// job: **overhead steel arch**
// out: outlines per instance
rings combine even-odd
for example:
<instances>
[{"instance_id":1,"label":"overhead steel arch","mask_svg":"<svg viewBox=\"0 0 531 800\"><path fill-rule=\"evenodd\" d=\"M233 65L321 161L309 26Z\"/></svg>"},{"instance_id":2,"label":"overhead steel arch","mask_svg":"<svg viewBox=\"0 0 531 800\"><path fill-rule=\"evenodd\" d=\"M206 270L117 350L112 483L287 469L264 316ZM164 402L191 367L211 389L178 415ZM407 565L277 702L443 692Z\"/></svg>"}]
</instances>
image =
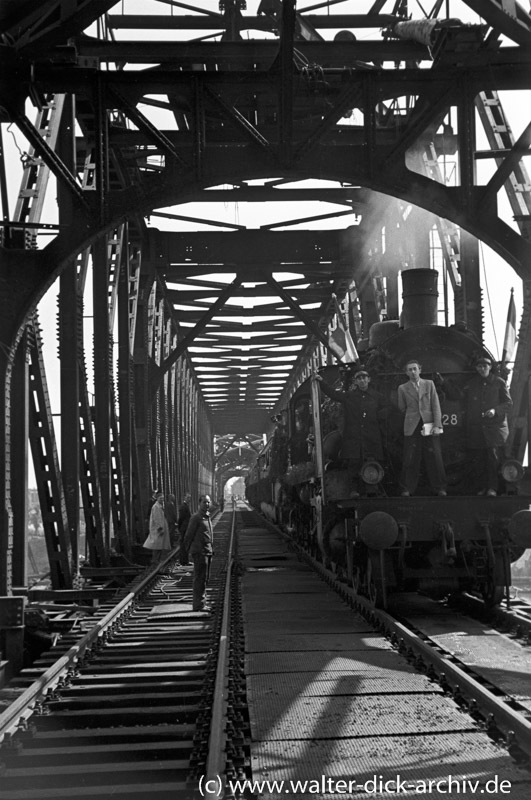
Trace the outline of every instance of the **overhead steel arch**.
<instances>
[{"instance_id":1,"label":"overhead steel arch","mask_svg":"<svg viewBox=\"0 0 531 800\"><path fill-rule=\"evenodd\" d=\"M0 119L28 142L19 196L5 213L0 253L0 413L6 423L0 431L0 597L12 598L14 586L25 586L27 440L33 436L39 492L47 511L47 541L54 560L54 588L70 587L79 574L80 489L94 567L108 563L114 548L127 555L141 541L151 489L161 487L178 495L206 493L241 465L214 452L214 436L270 433L272 412L282 412L292 392L311 370L331 361L328 336L339 320L333 294L358 345L367 340L373 323L399 317L399 272L430 263L430 235L435 226L442 238L444 280L452 284L455 318L481 338L482 319L477 236L505 259L525 283L529 280L531 207L523 158L529 151L529 127L515 141L503 115L498 91L530 89L529 17L519 6L512 22L496 0L484 3L486 24L430 19L428 38L403 33L416 29L402 3L369 3L365 14L298 13L292 0L268 3L268 13L245 14L241 3L228 4L215 19L219 41L202 41L206 21L201 13L182 14L164 1L161 15L107 14L114 0L26 0L0 9ZM186 222L185 204L214 202L282 200L297 210L261 227L224 222L220 236L203 234L205 219L178 237L156 230L146 220L157 208ZM57 345L60 351L61 459L57 457L36 308L45 291L60 277ZM527 378L531 361L529 325L521 333L515 373L516 449L526 443ZM82 303L91 289L95 328L89 348L94 377L89 398ZM331 232L300 208L305 199L332 203L318 219L350 215ZM43 186L48 175L57 181L57 220L45 217ZM514 229L500 217L497 205L501 189L513 194ZM454 159L458 179L447 185L439 168L446 157ZM475 127L480 115L490 148L480 153ZM478 178L480 159L492 164L488 179ZM245 31L267 32L268 39L241 39ZM175 30L174 41L144 32ZM394 197L383 217L377 200ZM334 186L309 188L309 180L333 182ZM524 318L529 322L531 299L525 294ZM39 249L44 227L52 240ZM502 45L502 31L516 42ZM214 213L205 223L220 228ZM88 289L88 259L94 266ZM30 120L30 101L38 113ZM332 30L347 31L334 40Z\"/></svg>"}]
</instances>

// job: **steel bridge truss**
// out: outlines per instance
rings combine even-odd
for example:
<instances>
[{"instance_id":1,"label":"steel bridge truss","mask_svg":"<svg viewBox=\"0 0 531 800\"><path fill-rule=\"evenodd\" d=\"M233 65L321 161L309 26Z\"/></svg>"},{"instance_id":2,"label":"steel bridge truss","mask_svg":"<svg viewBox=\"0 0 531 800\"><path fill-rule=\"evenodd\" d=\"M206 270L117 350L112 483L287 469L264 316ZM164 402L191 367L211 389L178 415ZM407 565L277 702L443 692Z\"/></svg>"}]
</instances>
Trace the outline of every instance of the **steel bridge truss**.
<instances>
[{"instance_id":1,"label":"steel bridge truss","mask_svg":"<svg viewBox=\"0 0 531 800\"><path fill-rule=\"evenodd\" d=\"M107 566L117 553L129 557L143 541L150 494L155 487L177 495L221 492L224 480L237 472L301 381L320 365L332 362L327 335L336 325L334 294L355 342L363 343L373 322L399 317L399 270L434 263L429 243L437 233L445 299L453 317L482 338L483 323L477 239L484 241L512 266L524 285L524 310L512 386L515 410L511 449L520 458L527 445L528 376L531 371L530 183L523 158L529 153L531 123L515 139L504 114L499 93L530 89L531 19L518 3L495 0L462 3L482 16L472 24L440 18L442 2L435 2L428 19L412 20L406 2L374 1L360 13L298 11L293 0L264 0L248 15L243 2L221 3L219 12L175 13L172 4L158 3L161 12L135 17L110 0L21 0L0 10L0 118L28 142L17 203L10 214L4 143L0 140L3 228L0 269L0 400L6 424L1 435L0 597L0 625L4 652L16 660L18 629L2 611L26 582L27 448L31 444L54 589L70 588L80 579L80 519L86 530L86 554L92 566ZM330 213L295 212L293 217L254 227L190 216L185 203L269 203L329 203ZM59 282L58 311L60 442L57 446L43 359L37 304L57 278ZM44 201L50 176L57 184L57 218L51 220ZM498 210L500 191L508 195L515 226L503 221ZM166 219L197 226L197 231L178 233L164 229ZM82 320L88 296L93 307L90 343ZM479 149L478 118L486 134L488 149ZM343 217L346 226L328 228L323 221ZM489 164L488 178L478 178L480 162ZM30 120L29 103L37 108L36 122ZM249 446L242 459L239 451L246 436Z\"/></svg>"}]
</instances>

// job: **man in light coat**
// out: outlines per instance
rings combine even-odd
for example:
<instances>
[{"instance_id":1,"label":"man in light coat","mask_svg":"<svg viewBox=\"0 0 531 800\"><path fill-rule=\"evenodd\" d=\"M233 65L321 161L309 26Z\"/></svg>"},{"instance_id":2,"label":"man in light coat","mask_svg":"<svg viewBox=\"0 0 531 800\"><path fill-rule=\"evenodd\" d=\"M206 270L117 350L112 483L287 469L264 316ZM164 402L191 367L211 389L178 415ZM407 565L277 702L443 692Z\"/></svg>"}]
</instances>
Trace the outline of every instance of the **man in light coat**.
<instances>
[{"instance_id":1,"label":"man in light coat","mask_svg":"<svg viewBox=\"0 0 531 800\"><path fill-rule=\"evenodd\" d=\"M152 550L152 563L155 564L164 560L169 553L171 547L169 529L164 510L164 494L161 492L157 492L155 501L150 511L149 524L149 534L142 547Z\"/></svg>"},{"instance_id":2,"label":"man in light coat","mask_svg":"<svg viewBox=\"0 0 531 800\"><path fill-rule=\"evenodd\" d=\"M421 364L415 360L409 360L404 367L410 381L398 387L398 405L401 412L405 414L404 421L404 443L402 476L403 496L410 496L417 490L421 463L423 456L431 488L440 496L446 496L446 476L443 462L439 436L443 431L440 405L434 381L421 379Z\"/></svg>"}]
</instances>

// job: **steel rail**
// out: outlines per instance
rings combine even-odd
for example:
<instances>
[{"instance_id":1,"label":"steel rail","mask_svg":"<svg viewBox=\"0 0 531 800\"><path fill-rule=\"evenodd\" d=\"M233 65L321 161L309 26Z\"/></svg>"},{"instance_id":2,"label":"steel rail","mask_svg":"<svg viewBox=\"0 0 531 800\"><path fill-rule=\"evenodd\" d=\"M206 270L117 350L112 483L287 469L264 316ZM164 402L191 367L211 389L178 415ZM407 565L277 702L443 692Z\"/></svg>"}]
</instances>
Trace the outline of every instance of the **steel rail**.
<instances>
[{"instance_id":1,"label":"steel rail","mask_svg":"<svg viewBox=\"0 0 531 800\"><path fill-rule=\"evenodd\" d=\"M527 756L531 757L531 722L526 719L516 710L510 707L504 699L498 697L456 663L453 656L440 650L439 646L427 637L423 638L383 610L375 608L368 600L358 594L351 588L341 585L338 591L360 613L381 632L388 636L398 646L399 652L407 651L407 656L417 663L421 659L420 669L432 674L435 680L439 680L446 688L450 687L454 695L463 699L481 713L487 723L493 720L505 737L508 745L516 741L518 746ZM336 584L334 575L322 565L317 562L301 549L301 554L323 578L329 584Z\"/></svg>"},{"instance_id":2,"label":"steel rail","mask_svg":"<svg viewBox=\"0 0 531 800\"><path fill-rule=\"evenodd\" d=\"M33 713L35 705L41 701L49 691L56 687L64 673L83 656L106 631L118 621L129 608L133 602L171 557L170 555L165 561L160 564L156 572L151 570L131 592L130 592L98 622L73 646L38 678L4 711L0 715L0 744L6 736L14 734L21 723Z\"/></svg>"},{"instance_id":3,"label":"steel rail","mask_svg":"<svg viewBox=\"0 0 531 800\"><path fill-rule=\"evenodd\" d=\"M400 652L405 652L418 668L432 675L434 680L439 680L443 687L451 690L456 699L460 698L466 702L470 710L479 711L488 727L493 722L505 737L507 745L516 745L527 757L531 758L531 723L503 699L495 695L478 680L457 664L455 657L445 652L441 652L441 648L427 637L422 637L384 611L376 608L369 600L359 594L353 589L337 582L335 575L323 565L310 556L294 539L265 518L261 522L267 524L290 543L300 556L304 560L358 612L379 631L390 638Z\"/></svg>"},{"instance_id":4,"label":"steel rail","mask_svg":"<svg viewBox=\"0 0 531 800\"><path fill-rule=\"evenodd\" d=\"M205 788L201 793L204 798L221 798L225 789L226 745L226 728L228 693L228 682L230 631L230 617L231 575L234 562L233 553L236 523L236 508L233 508L231 530L228 550L226 580L223 599L223 612L219 638L218 655L211 720L211 728L208 746L208 757L206 767L206 779Z\"/></svg>"}]
</instances>

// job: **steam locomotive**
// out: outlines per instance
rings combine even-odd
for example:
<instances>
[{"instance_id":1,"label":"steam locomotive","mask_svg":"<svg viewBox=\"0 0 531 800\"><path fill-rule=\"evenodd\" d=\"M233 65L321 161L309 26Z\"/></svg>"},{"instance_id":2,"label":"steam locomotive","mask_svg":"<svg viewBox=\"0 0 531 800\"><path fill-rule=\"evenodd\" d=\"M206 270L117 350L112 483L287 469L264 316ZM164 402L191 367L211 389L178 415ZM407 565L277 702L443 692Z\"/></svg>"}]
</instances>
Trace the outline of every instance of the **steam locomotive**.
<instances>
[{"instance_id":1,"label":"steam locomotive","mask_svg":"<svg viewBox=\"0 0 531 800\"><path fill-rule=\"evenodd\" d=\"M320 394L319 383L308 378L292 396L284 413L276 418L276 428L246 479L247 501L292 534L302 546L325 563L376 606L386 607L389 592L421 590L439 596L458 591L478 592L489 606L509 596L512 563L531 545L531 496L525 485L524 468L515 459L506 459L501 467L499 491L497 497L478 496L479 483L466 447L462 390L475 373L474 362L481 355L492 358L475 335L460 324L447 327L437 325L437 272L418 269L403 272L403 307L401 320L373 324L362 364L372 377L372 385L387 401L387 413L381 427L385 456L382 462L368 461L360 468L361 497L352 491L352 477L339 457L341 442L341 406ZM400 481L403 441L403 418L397 407L397 387L406 380L404 366L410 358L421 362L423 376L435 380L440 400L444 431L441 442L448 483L448 497L433 496L424 474L414 497L402 497ZM327 384L349 388L349 369L329 366L320 371Z\"/></svg>"}]
</instances>

